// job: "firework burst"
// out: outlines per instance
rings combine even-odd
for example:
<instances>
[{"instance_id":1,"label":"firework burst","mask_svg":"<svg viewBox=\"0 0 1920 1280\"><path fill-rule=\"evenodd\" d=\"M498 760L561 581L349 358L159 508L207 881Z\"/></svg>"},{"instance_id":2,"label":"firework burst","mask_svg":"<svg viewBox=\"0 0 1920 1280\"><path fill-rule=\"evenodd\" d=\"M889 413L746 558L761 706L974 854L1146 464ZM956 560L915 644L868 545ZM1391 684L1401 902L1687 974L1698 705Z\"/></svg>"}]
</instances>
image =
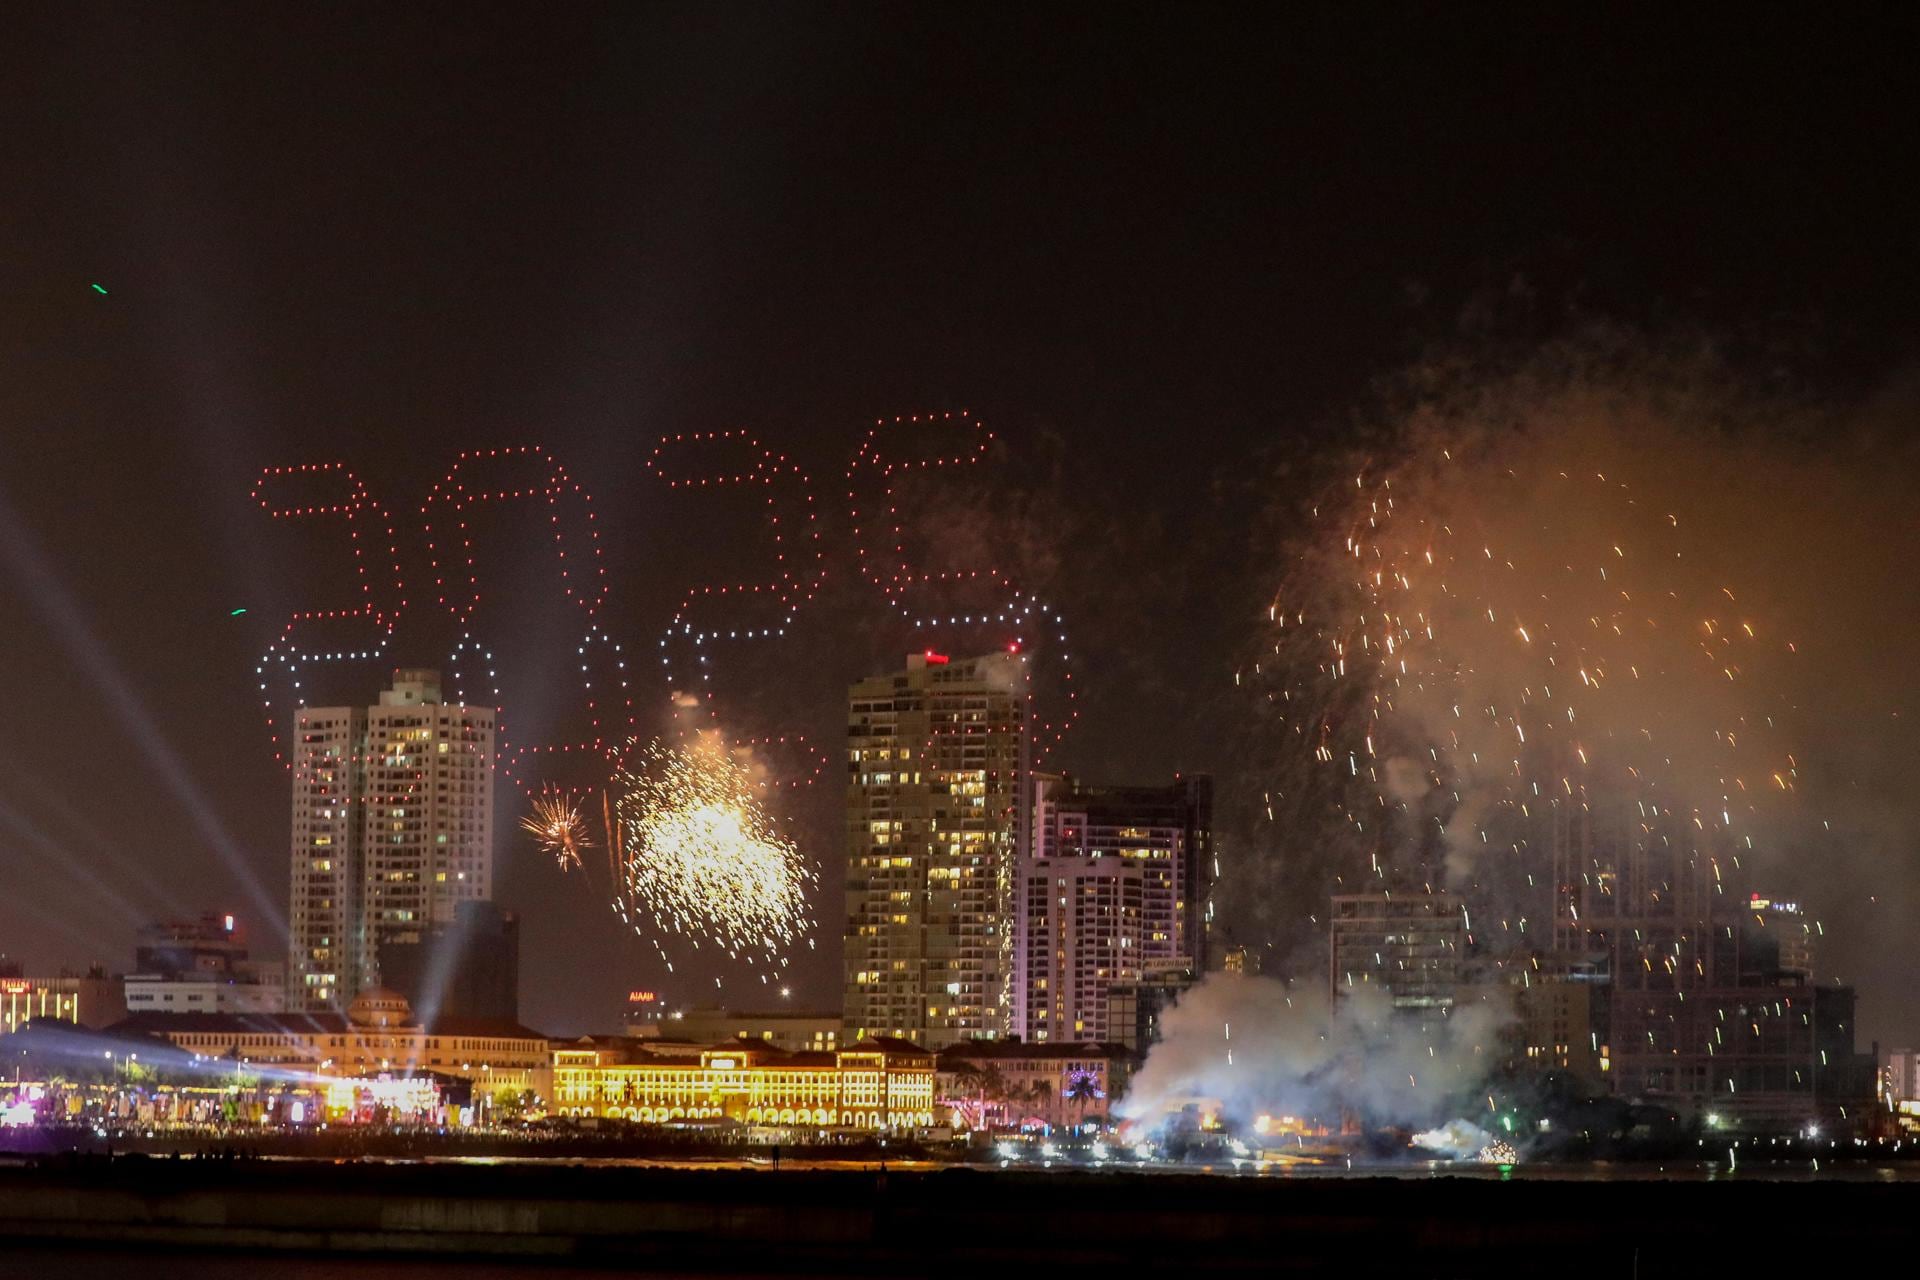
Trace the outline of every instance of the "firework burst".
<instances>
[{"instance_id":1,"label":"firework burst","mask_svg":"<svg viewBox=\"0 0 1920 1280\"><path fill-rule=\"evenodd\" d=\"M533 802L532 811L520 821L522 828L533 836L543 851L553 857L562 872L582 867L581 850L591 846L578 800L563 790L545 786Z\"/></svg>"},{"instance_id":2,"label":"firework burst","mask_svg":"<svg viewBox=\"0 0 1920 1280\"><path fill-rule=\"evenodd\" d=\"M759 789L748 767L709 734L682 748L654 741L615 771L608 800L609 850L615 882L613 908L637 932L652 939L671 970L668 939L685 939L695 950L705 943L735 959L779 969L787 966L790 950L813 931L808 895L817 878L792 841L781 835L757 796Z\"/></svg>"},{"instance_id":3,"label":"firework burst","mask_svg":"<svg viewBox=\"0 0 1920 1280\"><path fill-rule=\"evenodd\" d=\"M1656 452L1622 448L1634 429L1548 408L1513 430L1447 424L1409 433L1391 457L1354 472L1322 501L1271 606L1265 650L1236 677L1257 692L1279 737L1264 787L1267 816L1281 826L1324 831L1337 862L1326 878L1352 886L1367 879L1484 888L1517 914L1546 907L1547 848L1565 848L1568 827L1613 822L1640 841L1679 838L1736 856L1798 785L1800 764L1785 746L1779 676L1794 652L1730 579L1727 532L1693 520L1703 479Z\"/></svg>"}]
</instances>

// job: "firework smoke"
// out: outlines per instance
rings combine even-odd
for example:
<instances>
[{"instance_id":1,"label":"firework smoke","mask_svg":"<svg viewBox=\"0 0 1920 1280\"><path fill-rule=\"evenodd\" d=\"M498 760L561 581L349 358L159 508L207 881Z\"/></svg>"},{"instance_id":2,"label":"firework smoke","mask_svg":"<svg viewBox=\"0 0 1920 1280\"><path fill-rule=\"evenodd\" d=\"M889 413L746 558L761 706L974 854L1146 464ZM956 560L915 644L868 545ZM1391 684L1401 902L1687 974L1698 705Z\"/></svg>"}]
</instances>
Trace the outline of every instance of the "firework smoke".
<instances>
[{"instance_id":1,"label":"firework smoke","mask_svg":"<svg viewBox=\"0 0 1920 1280\"><path fill-rule=\"evenodd\" d=\"M1218 1102L1225 1116L1244 1125L1260 1114L1294 1113L1337 1126L1344 1111L1356 1112L1374 1125L1424 1126L1458 1115L1477 1094L1500 1056L1496 1036L1503 1022L1489 1005L1465 1005L1432 1027L1395 1015L1385 992L1358 988L1331 1009L1325 988L1217 972L1184 994L1162 1020L1162 1035L1115 1111L1128 1120L1151 1129L1190 1101Z\"/></svg>"},{"instance_id":2,"label":"firework smoke","mask_svg":"<svg viewBox=\"0 0 1920 1280\"><path fill-rule=\"evenodd\" d=\"M1819 859L1830 911L1878 904L1913 881L1914 814L1896 762L1912 757L1910 672L1916 632L1905 579L1919 539L1898 480L1913 463L1908 394L1841 411L1752 395L1711 357L1659 358L1637 343L1612 338L1548 350L1517 370L1451 369L1417 383L1410 403L1302 514L1305 527L1279 563L1265 638L1235 678L1262 710L1257 783L1267 838L1299 856L1267 860L1265 933L1298 952L1320 933L1325 894L1384 883L1439 884L1482 896L1485 927L1538 946L1552 825L1609 806L1651 826L1680 827L1777 893L1806 893L1800 865ZM1848 978L1843 942L1825 979Z\"/></svg>"}]
</instances>

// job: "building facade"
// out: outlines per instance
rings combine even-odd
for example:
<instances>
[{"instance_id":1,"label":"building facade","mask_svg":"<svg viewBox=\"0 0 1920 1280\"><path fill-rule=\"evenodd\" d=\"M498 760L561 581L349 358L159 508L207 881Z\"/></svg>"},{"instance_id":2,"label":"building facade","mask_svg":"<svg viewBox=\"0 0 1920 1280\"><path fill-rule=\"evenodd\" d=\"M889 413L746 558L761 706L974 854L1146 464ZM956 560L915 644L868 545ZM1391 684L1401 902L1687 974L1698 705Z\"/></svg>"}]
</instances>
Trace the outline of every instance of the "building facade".
<instances>
[{"instance_id":1,"label":"building facade","mask_svg":"<svg viewBox=\"0 0 1920 1280\"><path fill-rule=\"evenodd\" d=\"M175 977L151 974L129 974L125 980L125 1008L127 1013L206 1013L239 1014L284 1012L286 1002L286 986L277 966L273 966L276 980L254 981L193 976Z\"/></svg>"},{"instance_id":2,"label":"building facade","mask_svg":"<svg viewBox=\"0 0 1920 1280\"><path fill-rule=\"evenodd\" d=\"M114 1033L157 1037L202 1058L231 1062L238 1067L283 1068L318 1076L357 1079L433 1074L464 1079L485 1095L506 1091L550 1097L552 1057L548 1038L515 1023L445 1017L425 1026L416 1021L409 1003L392 990L372 989L356 995L344 1015L330 1012L249 1015L144 1013L131 1015L108 1030Z\"/></svg>"},{"instance_id":3,"label":"building facade","mask_svg":"<svg viewBox=\"0 0 1920 1280\"><path fill-rule=\"evenodd\" d=\"M395 933L380 948L382 982L427 1015L514 1021L519 1017L519 918L487 900L458 900L453 923L434 922L416 934Z\"/></svg>"},{"instance_id":4,"label":"building facade","mask_svg":"<svg viewBox=\"0 0 1920 1280\"><path fill-rule=\"evenodd\" d=\"M12 1033L27 1021L38 1019L66 1022L99 1030L126 1016L123 980L111 977L98 968L85 975L62 974L55 977L0 976L0 1033Z\"/></svg>"},{"instance_id":5,"label":"building facade","mask_svg":"<svg viewBox=\"0 0 1920 1280\"><path fill-rule=\"evenodd\" d=\"M1092 787L1045 774L1035 778L1030 854L1022 863L1015 1023L1026 1040L1106 1041L1121 1034L1108 1009L1112 989L1137 983L1146 972L1205 972L1209 957L1206 900L1212 884L1211 781L1204 776L1181 780L1168 787Z\"/></svg>"},{"instance_id":6,"label":"building facade","mask_svg":"<svg viewBox=\"0 0 1920 1280\"><path fill-rule=\"evenodd\" d=\"M1331 899L1329 976L1334 1004L1361 988L1386 991L1396 1011L1427 1017L1444 1017L1454 1004L1462 979L1467 930L1461 904L1446 892L1380 892L1335 896Z\"/></svg>"},{"instance_id":7,"label":"building facade","mask_svg":"<svg viewBox=\"0 0 1920 1280\"><path fill-rule=\"evenodd\" d=\"M617 1045L594 1044L556 1049L553 1056L554 1106L561 1115L599 1117L658 1124L726 1120L755 1125L900 1134L925 1129L934 1123L934 1057L917 1045L882 1037L833 1052L786 1053L754 1043L719 1045L674 1056L655 1048L643 1051Z\"/></svg>"},{"instance_id":8,"label":"building facade","mask_svg":"<svg viewBox=\"0 0 1920 1280\"><path fill-rule=\"evenodd\" d=\"M1897 1048L1882 1052L1879 1074L1879 1090L1882 1101L1891 1107L1903 1103L1920 1102L1920 1050L1909 1048Z\"/></svg>"},{"instance_id":9,"label":"building facade","mask_svg":"<svg viewBox=\"0 0 1920 1280\"><path fill-rule=\"evenodd\" d=\"M263 1013L283 1011L287 997L284 964L252 960L247 949L244 931L233 916L207 912L195 920L162 922L143 927L136 941L134 968L124 979L126 1012L231 1013Z\"/></svg>"},{"instance_id":10,"label":"building facade","mask_svg":"<svg viewBox=\"0 0 1920 1280\"><path fill-rule=\"evenodd\" d=\"M849 694L844 1040L888 1035L936 1048L961 1041L1004 1037L1012 1030L1015 999L1014 923L1018 853L1023 846L1029 768L1025 660L1014 652L953 660L931 651L909 656L905 671L857 683Z\"/></svg>"},{"instance_id":11,"label":"building facade","mask_svg":"<svg viewBox=\"0 0 1920 1280\"><path fill-rule=\"evenodd\" d=\"M387 943L421 943L435 926L453 925L460 902L490 899L493 873L491 819L495 713L492 708L443 703L438 672L402 668L374 707L301 708L293 732L293 795L288 1006L312 1012L336 1007L351 994L380 982L380 949Z\"/></svg>"},{"instance_id":12,"label":"building facade","mask_svg":"<svg viewBox=\"0 0 1920 1280\"><path fill-rule=\"evenodd\" d=\"M1120 1045L1058 1042L1045 1044L1006 1042L952 1046L939 1055L936 1087L941 1113L967 1129L1043 1125L1062 1128L1109 1120L1112 1100L1125 1092L1130 1056Z\"/></svg>"},{"instance_id":13,"label":"building facade","mask_svg":"<svg viewBox=\"0 0 1920 1280\"><path fill-rule=\"evenodd\" d=\"M1874 1063L1854 1050L1853 990L1814 984L1809 932L1799 910L1777 910L1766 899L1732 890L1738 864L1701 839L1687 816L1636 809L1585 814L1556 850L1560 863L1556 951L1599 966L1609 989L1601 1048L1614 1094L1666 1106L1726 1129L1779 1133L1856 1122L1874 1090Z\"/></svg>"},{"instance_id":14,"label":"building facade","mask_svg":"<svg viewBox=\"0 0 1920 1280\"><path fill-rule=\"evenodd\" d=\"M1519 1066L1565 1072L1590 1094L1605 1091L1611 1087L1610 1037L1606 1030L1606 1003L1611 992L1602 967L1589 961L1551 953L1518 957L1506 970L1506 979L1512 990Z\"/></svg>"},{"instance_id":15,"label":"building facade","mask_svg":"<svg viewBox=\"0 0 1920 1280\"><path fill-rule=\"evenodd\" d=\"M1200 978L1186 970L1147 972L1138 982L1113 986L1108 993L1108 1020L1112 1041L1137 1057L1159 1041L1162 1018Z\"/></svg>"}]
</instances>

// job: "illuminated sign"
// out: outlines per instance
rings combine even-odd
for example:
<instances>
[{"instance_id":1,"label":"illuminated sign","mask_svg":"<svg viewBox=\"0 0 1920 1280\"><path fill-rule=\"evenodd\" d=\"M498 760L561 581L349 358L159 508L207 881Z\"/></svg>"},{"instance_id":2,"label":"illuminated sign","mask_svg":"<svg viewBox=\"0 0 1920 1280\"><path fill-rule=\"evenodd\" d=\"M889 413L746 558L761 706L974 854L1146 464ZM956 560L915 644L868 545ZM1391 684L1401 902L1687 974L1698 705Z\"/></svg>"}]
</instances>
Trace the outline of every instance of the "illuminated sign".
<instances>
[{"instance_id":1,"label":"illuminated sign","mask_svg":"<svg viewBox=\"0 0 1920 1280\"><path fill-rule=\"evenodd\" d=\"M17 995L29 993L32 989L32 983L23 979L0 979L0 994Z\"/></svg>"},{"instance_id":2,"label":"illuminated sign","mask_svg":"<svg viewBox=\"0 0 1920 1280\"><path fill-rule=\"evenodd\" d=\"M717 1057L710 1060L711 1069L720 1070L734 1070L737 1065L736 1059Z\"/></svg>"},{"instance_id":3,"label":"illuminated sign","mask_svg":"<svg viewBox=\"0 0 1920 1280\"><path fill-rule=\"evenodd\" d=\"M657 993L649 990L630 990L628 997L629 1004L649 1004L656 1003L658 999Z\"/></svg>"}]
</instances>

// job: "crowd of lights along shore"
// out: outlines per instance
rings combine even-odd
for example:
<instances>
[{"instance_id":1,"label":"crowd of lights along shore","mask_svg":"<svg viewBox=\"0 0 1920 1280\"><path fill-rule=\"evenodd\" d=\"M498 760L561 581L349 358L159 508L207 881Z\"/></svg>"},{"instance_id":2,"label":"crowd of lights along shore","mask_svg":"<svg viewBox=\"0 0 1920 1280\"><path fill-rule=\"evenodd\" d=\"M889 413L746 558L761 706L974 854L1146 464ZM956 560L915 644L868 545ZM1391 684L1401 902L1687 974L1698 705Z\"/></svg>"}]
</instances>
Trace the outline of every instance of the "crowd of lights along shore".
<instances>
[{"instance_id":1,"label":"crowd of lights along shore","mask_svg":"<svg viewBox=\"0 0 1920 1280\"><path fill-rule=\"evenodd\" d=\"M683 941L696 952L704 945L762 969L763 981L771 983L803 939L811 946L814 927L808 900L817 875L761 803L752 773L733 751L709 734L684 745L634 742L613 774L606 802L609 859L614 883L613 908L638 934L653 941L669 971L674 969L672 941Z\"/></svg>"},{"instance_id":2,"label":"crowd of lights along shore","mask_svg":"<svg viewBox=\"0 0 1920 1280\"><path fill-rule=\"evenodd\" d=\"M1795 661L1792 642L1773 638L1686 538L1686 513L1619 475L1566 469L1544 444L1467 437L1350 475L1342 490L1312 508L1313 525L1271 605L1268 649L1234 676L1262 696L1285 744L1264 796L1269 819L1333 823L1381 876L1383 851L1420 841L1465 880L1478 877L1490 853L1534 885L1538 822L1558 811L1625 806L1641 829L1692 827L1701 845L1737 859L1770 807L1791 799L1801 763L1786 748L1768 673Z\"/></svg>"}]
</instances>

